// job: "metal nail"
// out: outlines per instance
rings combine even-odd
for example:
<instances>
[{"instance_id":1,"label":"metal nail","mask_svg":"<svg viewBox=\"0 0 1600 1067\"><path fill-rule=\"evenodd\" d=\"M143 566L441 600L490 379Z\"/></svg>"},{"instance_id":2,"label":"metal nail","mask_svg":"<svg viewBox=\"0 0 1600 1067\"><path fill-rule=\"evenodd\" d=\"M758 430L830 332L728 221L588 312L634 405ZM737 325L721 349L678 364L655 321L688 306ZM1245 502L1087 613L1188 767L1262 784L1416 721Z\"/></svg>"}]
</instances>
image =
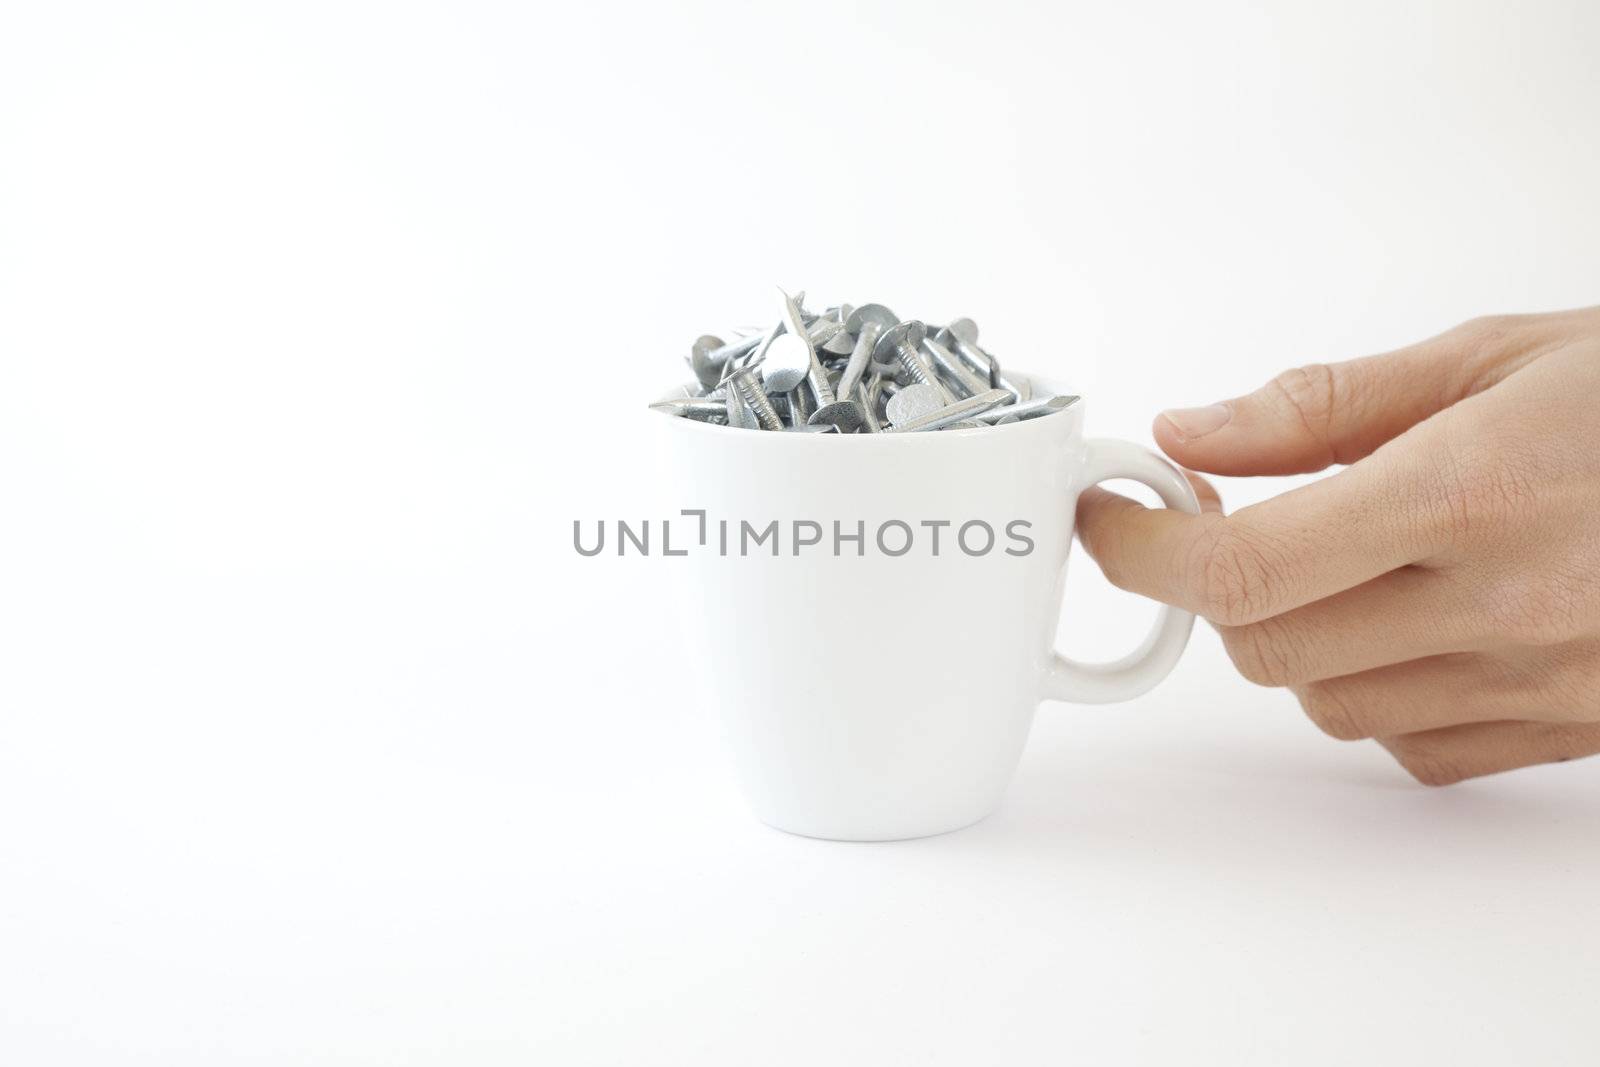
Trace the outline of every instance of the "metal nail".
<instances>
[{"instance_id":1,"label":"metal nail","mask_svg":"<svg viewBox=\"0 0 1600 1067\"><path fill-rule=\"evenodd\" d=\"M890 422L897 426L923 417L947 407L947 401L931 383L915 383L895 392L887 402L887 414Z\"/></svg>"},{"instance_id":2,"label":"metal nail","mask_svg":"<svg viewBox=\"0 0 1600 1067\"><path fill-rule=\"evenodd\" d=\"M725 399L715 399L699 397L692 397L658 401L650 405L651 409L704 422L728 422L728 409Z\"/></svg>"},{"instance_id":3,"label":"metal nail","mask_svg":"<svg viewBox=\"0 0 1600 1067\"><path fill-rule=\"evenodd\" d=\"M957 318L935 333L935 340L960 354L975 372L987 373L996 363L990 355L978 346L978 327L971 318Z\"/></svg>"},{"instance_id":4,"label":"metal nail","mask_svg":"<svg viewBox=\"0 0 1600 1067\"><path fill-rule=\"evenodd\" d=\"M795 427L807 424L814 410L810 395L807 391L806 383L802 383L786 394L789 417L789 426Z\"/></svg>"},{"instance_id":5,"label":"metal nail","mask_svg":"<svg viewBox=\"0 0 1600 1067\"><path fill-rule=\"evenodd\" d=\"M884 328L880 323L872 321L863 322L860 332L856 336L848 361L845 367L838 386L838 395L852 396L869 363L874 345Z\"/></svg>"},{"instance_id":6,"label":"metal nail","mask_svg":"<svg viewBox=\"0 0 1600 1067\"><path fill-rule=\"evenodd\" d=\"M847 329L852 335L858 335L868 323L877 325L880 331L888 329L901 321L890 309L880 304L865 304L853 309L844 321Z\"/></svg>"},{"instance_id":7,"label":"metal nail","mask_svg":"<svg viewBox=\"0 0 1600 1067\"><path fill-rule=\"evenodd\" d=\"M721 338L711 335L702 335L693 343L690 354L687 358L690 366L699 382L707 388L714 387L720 379L726 362L726 355L718 360L716 355L727 347Z\"/></svg>"},{"instance_id":8,"label":"metal nail","mask_svg":"<svg viewBox=\"0 0 1600 1067\"><path fill-rule=\"evenodd\" d=\"M896 361L911 381L934 385L947 405L956 399L937 378L931 366L921 354L920 345L925 335L926 329L924 324L915 320L908 320L886 329L874 347L874 360L885 363Z\"/></svg>"},{"instance_id":9,"label":"metal nail","mask_svg":"<svg viewBox=\"0 0 1600 1067\"><path fill-rule=\"evenodd\" d=\"M765 391L754 367L745 366L734 370L726 381L731 393L736 393L743 406L748 409L762 430L775 431L784 429L783 422Z\"/></svg>"},{"instance_id":10,"label":"metal nail","mask_svg":"<svg viewBox=\"0 0 1600 1067\"><path fill-rule=\"evenodd\" d=\"M788 392L805 379L809 372L813 357L813 350L805 338L789 333L776 335L766 349L765 356L759 364L751 364L751 368L759 370L760 380L768 393L781 393Z\"/></svg>"},{"instance_id":11,"label":"metal nail","mask_svg":"<svg viewBox=\"0 0 1600 1067\"><path fill-rule=\"evenodd\" d=\"M1016 420L1029 419L1051 414L1069 407L1081 398L1075 395L1056 395L1036 399L1021 403L1013 403L1001 408L995 409L976 416L981 421L995 423L1008 416Z\"/></svg>"},{"instance_id":12,"label":"metal nail","mask_svg":"<svg viewBox=\"0 0 1600 1067\"><path fill-rule=\"evenodd\" d=\"M859 404L861 404L865 430L870 433L878 433L882 431L882 425L876 413L877 398L865 383L857 382L856 389Z\"/></svg>"},{"instance_id":13,"label":"metal nail","mask_svg":"<svg viewBox=\"0 0 1600 1067\"><path fill-rule=\"evenodd\" d=\"M934 338L924 337L921 347L931 358L933 364L937 370L956 382L966 396L972 396L994 387L986 376L981 376L973 372L947 347Z\"/></svg>"},{"instance_id":14,"label":"metal nail","mask_svg":"<svg viewBox=\"0 0 1600 1067\"><path fill-rule=\"evenodd\" d=\"M959 400L939 410L904 423L891 426L884 432L899 433L933 430L966 420L1007 402L1010 398L1010 393L1003 389L992 389L971 397Z\"/></svg>"}]
</instances>

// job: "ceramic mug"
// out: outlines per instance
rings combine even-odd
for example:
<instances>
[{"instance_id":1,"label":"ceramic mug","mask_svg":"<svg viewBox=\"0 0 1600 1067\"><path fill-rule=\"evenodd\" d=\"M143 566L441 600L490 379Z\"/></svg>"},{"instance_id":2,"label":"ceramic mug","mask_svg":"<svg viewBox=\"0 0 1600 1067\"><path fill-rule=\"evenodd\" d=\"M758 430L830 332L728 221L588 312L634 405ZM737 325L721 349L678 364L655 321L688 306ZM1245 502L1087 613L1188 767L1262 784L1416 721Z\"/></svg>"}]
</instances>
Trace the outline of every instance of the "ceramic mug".
<instances>
[{"instance_id":1,"label":"ceramic mug","mask_svg":"<svg viewBox=\"0 0 1600 1067\"><path fill-rule=\"evenodd\" d=\"M1102 664L1078 663L1054 651L1078 493L1102 479L1129 478L1151 487L1168 507L1199 512L1191 486L1172 465L1131 442L1083 437L1084 404L1081 400L1054 414L997 427L902 434L821 435L743 430L654 413L667 445L669 486L690 514L674 522L675 551L694 557L693 588L682 600L697 609L695 648L718 650L708 666L709 697L720 709L745 793L758 818L784 831L831 840L892 840L938 834L974 823L995 810L1020 758L1036 707L1045 700L1100 704L1130 699L1158 684L1178 662L1193 625L1192 614L1164 606L1145 641L1124 659Z\"/></svg>"}]
</instances>

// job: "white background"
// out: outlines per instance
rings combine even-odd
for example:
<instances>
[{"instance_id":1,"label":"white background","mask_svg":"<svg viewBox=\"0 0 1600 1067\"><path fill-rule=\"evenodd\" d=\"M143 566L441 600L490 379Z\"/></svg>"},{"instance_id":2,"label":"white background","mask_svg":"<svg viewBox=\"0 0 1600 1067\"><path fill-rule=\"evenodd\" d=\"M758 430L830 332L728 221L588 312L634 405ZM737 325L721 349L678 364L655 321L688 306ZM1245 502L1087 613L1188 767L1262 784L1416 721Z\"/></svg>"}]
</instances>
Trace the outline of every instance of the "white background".
<instances>
[{"instance_id":1,"label":"white background","mask_svg":"<svg viewBox=\"0 0 1600 1067\"><path fill-rule=\"evenodd\" d=\"M563 5L0 5L0 1060L13 1064L468 1064L1593 1063L1600 1054L1600 762L1582 762L1427 792L1372 746L1323 739L1285 696L1238 681L1207 629L1162 689L1118 709L1045 708L1005 808L979 827L918 843L854 847L793 838L757 825L740 806L701 686L717 655L679 633L670 561L577 557L571 520L650 516L660 495L641 403L686 376L680 358L695 334L772 316L774 284L930 319L971 314L1003 360L1067 380L1088 397L1090 431L1145 440L1155 410L1238 394L1291 364L1378 352L1486 312L1561 308L1600 301L1600 24L1594 4L1390 3L1323 5ZM1062 641L1085 657L1126 648L1150 612L1080 565L1072 575ZM1227 484L1230 505L1282 490L1282 483Z\"/></svg>"}]
</instances>

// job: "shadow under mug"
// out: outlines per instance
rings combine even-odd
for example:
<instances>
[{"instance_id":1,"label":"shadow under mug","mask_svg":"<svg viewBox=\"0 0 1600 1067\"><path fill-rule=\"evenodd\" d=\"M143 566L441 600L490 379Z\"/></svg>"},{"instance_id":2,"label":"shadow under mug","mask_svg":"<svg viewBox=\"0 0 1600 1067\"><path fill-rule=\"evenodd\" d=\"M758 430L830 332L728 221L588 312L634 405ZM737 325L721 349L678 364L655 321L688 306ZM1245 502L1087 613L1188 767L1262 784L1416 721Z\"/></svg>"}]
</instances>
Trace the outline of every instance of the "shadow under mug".
<instances>
[{"instance_id":1,"label":"shadow under mug","mask_svg":"<svg viewBox=\"0 0 1600 1067\"><path fill-rule=\"evenodd\" d=\"M1084 438L1081 401L1057 413L1000 427L907 434L819 435L741 430L658 414L669 487L682 508L705 512L690 547L693 585L682 599L699 648L716 650L703 681L722 716L744 791L757 816L774 827L806 836L845 840L894 840L943 833L978 821L996 809L1019 760L1037 706L1045 699L1093 704L1127 700L1149 690L1172 670L1187 643L1194 616L1165 606L1141 646L1122 659L1105 664L1080 664L1054 651L1078 495L1086 485L1118 477L1152 487L1168 507L1199 512L1191 486L1172 465L1131 442Z\"/></svg>"}]
</instances>

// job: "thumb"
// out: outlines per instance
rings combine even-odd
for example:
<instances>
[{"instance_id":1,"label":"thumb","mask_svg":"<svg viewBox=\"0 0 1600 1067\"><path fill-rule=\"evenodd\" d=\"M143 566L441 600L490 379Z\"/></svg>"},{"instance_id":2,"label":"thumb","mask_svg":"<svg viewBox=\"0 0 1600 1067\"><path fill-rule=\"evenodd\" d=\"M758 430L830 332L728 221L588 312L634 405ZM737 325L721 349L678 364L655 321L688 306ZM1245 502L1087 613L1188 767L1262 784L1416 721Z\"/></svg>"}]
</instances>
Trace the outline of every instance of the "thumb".
<instances>
[{"instance_id":1,"label":"thumb","mask_svg":"<svg viewBox=\"0 0 1600 1067\"><path fill-rule=\"evenodd\" d=\"M1156 418L1153 431L1159 446L1178 463L1191 469L1224 475L1276 475L1315 472L1332 465L1353 463L1423 420L1499 378L1480 366L1475 374L1466 373L1466 364L1479 361L1464 358L1456 331L1397 352L1331 364L1315 364L1284 372L1252 394L1202 407L1168 410Z\"/></svg>"}]
</instances>

